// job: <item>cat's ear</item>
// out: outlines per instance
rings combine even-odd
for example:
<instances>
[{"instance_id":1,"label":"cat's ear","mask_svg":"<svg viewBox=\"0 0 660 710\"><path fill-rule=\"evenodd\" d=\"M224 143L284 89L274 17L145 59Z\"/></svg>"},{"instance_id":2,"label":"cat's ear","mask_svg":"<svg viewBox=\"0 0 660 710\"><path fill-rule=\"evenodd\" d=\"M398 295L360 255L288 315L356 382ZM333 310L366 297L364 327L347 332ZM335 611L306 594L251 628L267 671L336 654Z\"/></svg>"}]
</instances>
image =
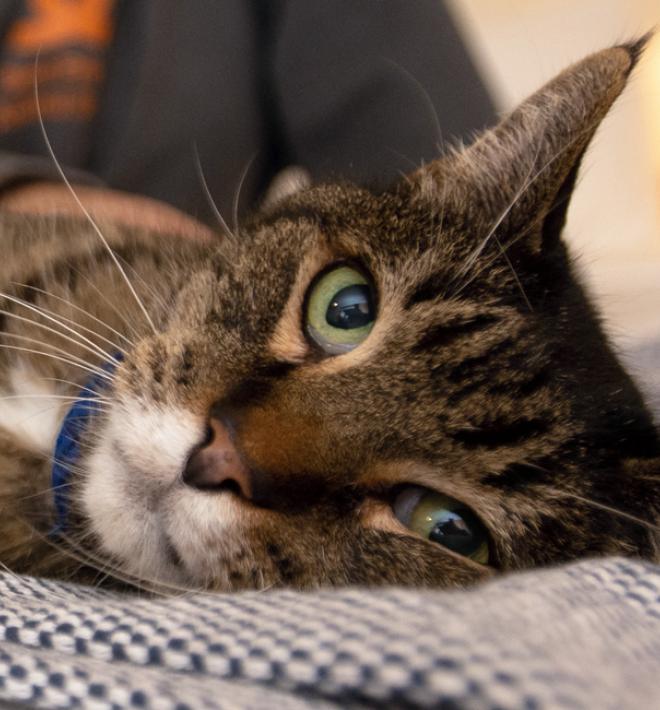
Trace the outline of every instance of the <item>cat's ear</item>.
<instances>
[{"instance_id":1,"label":"cat's ear","mask_svg":"<svg viewBox=\"0 0 660 710\"><path fill-rule=\"evenodd\" d=\"M312 182L311 176L305 168L293 165L285 168L275 175L270 183L260 206L261 211L268 211L279 205L282 201L298 192L311 186Z\"/></svg>"},{"instance_id":2,"label":"cat's ear","mask_svg":"<svg viewBox=\"0 0 660 710\"><path fill-rule=\"evenodd\" d=\"M437 184L438 194L447 194L469 211L472 224L476 219L487 230L496 226L510 234L529 233L535 249L552 246L557 241L565 221L567 207L581 159L596 129L623 88L650 36L646 36L639 41L599 52L570 67L530 97L494 128L486 132L469 147L422 169L415 175L425 193L429 194L429 182Z\"/></svg>"}]
</instances>

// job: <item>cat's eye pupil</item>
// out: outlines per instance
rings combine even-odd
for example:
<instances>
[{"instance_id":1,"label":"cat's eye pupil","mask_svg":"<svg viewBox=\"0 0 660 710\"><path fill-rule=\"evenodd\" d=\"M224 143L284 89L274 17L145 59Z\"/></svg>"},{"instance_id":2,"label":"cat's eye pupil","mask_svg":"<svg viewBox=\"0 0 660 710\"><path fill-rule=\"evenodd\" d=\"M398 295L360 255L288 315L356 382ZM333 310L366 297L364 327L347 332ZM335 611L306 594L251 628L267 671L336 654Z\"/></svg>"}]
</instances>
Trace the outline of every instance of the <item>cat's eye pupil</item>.
<instances>
[{"instance_id":1,"label":"cat's eye pupil","mask_svg":"<svg viewBox=\"0 0 660 710\"><path fill-rule=\"evenodd\" d=\"M464 556L469 556L476 552L482 542L482 538L474 533L475 527L471 527L466 519L470 517L470 512L464 509L459 512L447 510L443 511L436 521L429 535L429 540L439 543Z\"/></svg>"},{"instance_id":2,"label":"cat's eye pupil","mask_svg":"<svg viewBox=\"0 0 660 710\"><path fill-rule=\"evenodd\" d=\"M346 287L337 292L329 303L326 313L326 322L333 327L347 330L367 326L374 318L374 311L370 289L367 284L355 284Z\"/></svg>"}]
</instances>

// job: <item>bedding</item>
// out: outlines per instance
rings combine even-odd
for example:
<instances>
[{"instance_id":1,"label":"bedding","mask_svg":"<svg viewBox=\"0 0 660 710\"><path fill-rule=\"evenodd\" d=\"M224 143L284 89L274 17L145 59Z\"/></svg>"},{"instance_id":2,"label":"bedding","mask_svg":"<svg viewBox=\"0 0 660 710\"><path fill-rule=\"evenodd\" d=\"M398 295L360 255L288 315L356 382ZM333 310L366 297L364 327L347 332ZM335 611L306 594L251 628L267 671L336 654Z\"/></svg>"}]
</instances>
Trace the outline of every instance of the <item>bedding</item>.
<instances>
[{"instance_id":1,"label":"bedding","mask_svg":"<svg viewBox=\"0 0 660 710\"><path fill-rule=\"evenodd\" d=\"M10 707L87 708L247 708L424 707L481 709L508 708L660 708L660 566L611 557L556 568L511 575L466 592L344 589L302 593L275 590L227 595L193 594L172 598L151 598L5 574L0 575L0 699Z\"/></svg>"}]
</instances>

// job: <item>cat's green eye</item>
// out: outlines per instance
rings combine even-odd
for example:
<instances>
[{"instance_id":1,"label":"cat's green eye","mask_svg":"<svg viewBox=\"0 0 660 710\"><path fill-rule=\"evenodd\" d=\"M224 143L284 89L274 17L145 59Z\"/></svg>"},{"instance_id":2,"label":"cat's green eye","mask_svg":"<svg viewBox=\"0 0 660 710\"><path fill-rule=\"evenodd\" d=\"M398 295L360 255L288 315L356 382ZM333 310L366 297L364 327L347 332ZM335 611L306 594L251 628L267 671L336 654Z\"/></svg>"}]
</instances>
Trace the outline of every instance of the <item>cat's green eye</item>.
<instances>
[{"instance_id":1,"label":"cat's green eye","mask_svg":"<svg viewBox=\"0 0 660 710\"><path fill-rule=\"evenodd\" d=\"M428 540L438 543L459 554L485 565L489 563L489 539L485 527L468 507L456 500L428 489L417 486L406 486L397 496L393 505L394 514L402 524Z\"/></svg>"},{"instance_id":2,"label":"cat's green eye","mask_svg":"<svg viewBox=\"0 0 660 710\"><path fill-rule=\"evenodd\" d=\"M312 341L328 354L336 355L352 350L365 340L372 328L376 316L376 312L372 288L366 277L358 270L346 265L341 265L325 273L313 283L308 295L305 316L305 329Z\"/></svg>"}]
</instances>

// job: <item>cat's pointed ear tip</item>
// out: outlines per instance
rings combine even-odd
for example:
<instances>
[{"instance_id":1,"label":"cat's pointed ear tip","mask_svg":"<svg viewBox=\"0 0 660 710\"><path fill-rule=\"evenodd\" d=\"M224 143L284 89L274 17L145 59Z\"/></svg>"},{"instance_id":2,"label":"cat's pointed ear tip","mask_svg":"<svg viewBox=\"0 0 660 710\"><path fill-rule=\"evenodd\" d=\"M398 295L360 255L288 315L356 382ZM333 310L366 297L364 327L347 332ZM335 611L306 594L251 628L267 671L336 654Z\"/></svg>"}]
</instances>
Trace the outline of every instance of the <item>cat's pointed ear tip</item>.
<instances>
[{"instance_id":1,"label":"cat's pointed ear tip","mask_svg":"<svg viewBox=\"0 0 660 710\"><path fill-rule=\"evenodd\" d=\"M624 49L629 55L631 64L630 65L629 72L631 72L637 64L651 41L657 33L657 28L653 28L637 39L620 45L620 48Z\"/></svg>"}]
</instances>

